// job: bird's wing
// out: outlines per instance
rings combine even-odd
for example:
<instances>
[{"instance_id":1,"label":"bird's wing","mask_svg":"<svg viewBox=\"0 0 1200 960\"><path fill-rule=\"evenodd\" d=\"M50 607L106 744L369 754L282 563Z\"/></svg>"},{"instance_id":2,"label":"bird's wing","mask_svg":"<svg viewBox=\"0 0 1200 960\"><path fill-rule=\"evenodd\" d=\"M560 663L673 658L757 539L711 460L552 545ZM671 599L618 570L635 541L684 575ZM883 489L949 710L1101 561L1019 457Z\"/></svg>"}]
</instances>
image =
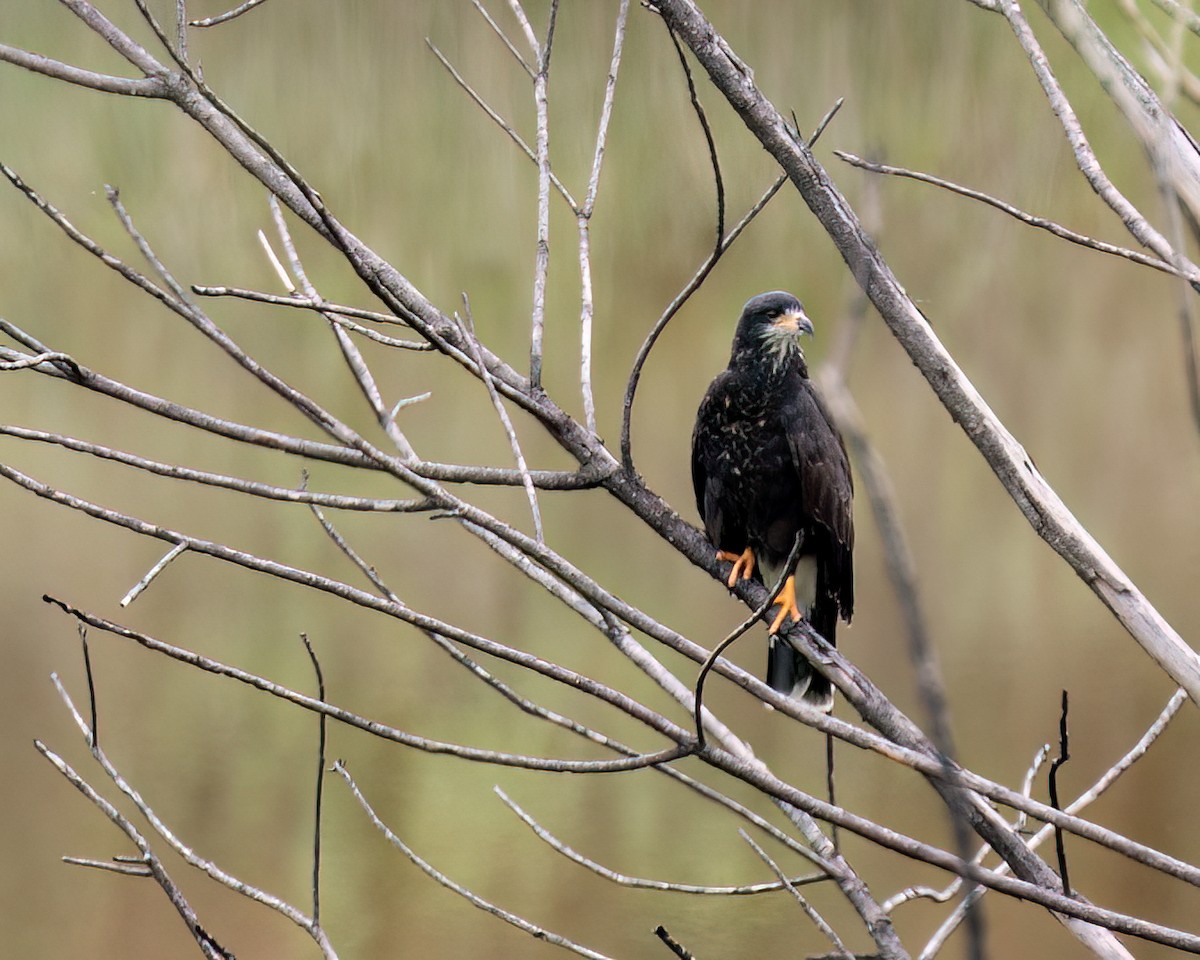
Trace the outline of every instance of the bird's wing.
<instances>
[{"instance_id":1,"label":"bird's wing","mask_svg":"<svg viewBox=\"0 0 1200 960\"><path fill-rule=\"evenodd\" d=\"M806 525L816 524L828 531L831 549L827 559L827 589L837 596L844 617L848 617L853 607L852 553L854 537L852 508L853 482L848 459L843 441L822 401L810 382L806 378L783 409L784 424L793 465L799 476Z\"/></svg>"},{"instance_id":2,"label":"bird's wing","mask_svg":"<svg viewBox=\"0 0 1200 960\"><path fill-rule=\"evenodd\" d=\"M710 541L719 547L721 539L722 512L711 474L712 460L719 455L720 445L719 428L723 421L722 410L728 378L728 371L724 371L711 383L698 409L692 440L692 475L694 492L697 508Z\"/></svg>"}]
</instances>

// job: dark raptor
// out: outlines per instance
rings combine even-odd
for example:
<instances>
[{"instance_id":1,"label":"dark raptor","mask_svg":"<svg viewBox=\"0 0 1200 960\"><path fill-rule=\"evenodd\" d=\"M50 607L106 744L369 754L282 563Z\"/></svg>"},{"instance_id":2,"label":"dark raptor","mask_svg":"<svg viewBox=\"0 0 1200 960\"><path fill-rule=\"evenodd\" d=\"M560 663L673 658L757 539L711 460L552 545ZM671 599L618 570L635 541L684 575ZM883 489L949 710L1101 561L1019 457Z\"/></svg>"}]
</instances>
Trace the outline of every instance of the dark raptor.
<instances>
[{"instance_id":1,"label":"dark raptor","mask_svg":"<svg viewBox=\"0 0 1200 960\"><path fill-rule=\"evenodd\" d=\"M728 368L713 380L699 408L692 442L692 472L697 505L707 536L721 559L734 561L727 586L752 576L770 588L778 581L798 535L801 539L798 563L788 574L770 630L767 682L775 690L826 710L832 706L832 686L789 644L776 636L787 618L805 618L820 635L834 645L838 618L849 621L853 610L853 483L843 440L809 377L800 337L814 332L799 300L787 292L775 291L748 300L738 321Z\"/></svg>"}]
</instances>

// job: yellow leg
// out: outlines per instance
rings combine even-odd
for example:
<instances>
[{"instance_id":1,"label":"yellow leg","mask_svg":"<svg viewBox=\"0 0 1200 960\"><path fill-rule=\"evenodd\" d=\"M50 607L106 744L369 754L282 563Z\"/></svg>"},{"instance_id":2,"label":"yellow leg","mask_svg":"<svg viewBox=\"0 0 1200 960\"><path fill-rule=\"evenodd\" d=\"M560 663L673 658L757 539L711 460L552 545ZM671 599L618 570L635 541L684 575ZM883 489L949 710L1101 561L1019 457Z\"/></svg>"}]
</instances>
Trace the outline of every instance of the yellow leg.
<instances>
[{"instance_id":1,"label":"yellow leg","mask_svg":"<svg viewBox=\"0 0 1200 960\"><path fill-rule=\"evenodd\" d=\"M779 605L779 611L775 617L769 629L770 634L776 634L786 618L790 616L797 621L802 620L802 615L797 605L795 594L795 588L794 575L790 575L787 579L775 602Z\"/></svg>"},{"instance_id":2,"label":"yellow leg","mask_svg":"<svg viewBox=\"0 0 1200 960\"><path fill-rule=\"evenodd\" d=\"M740 555L726 551L717 551L717 559L732 561L734 565L726 584L731 590L740 579L749 579L753 574L756 562L754 554L749 545Z\"/></svg>"}]
</instances>

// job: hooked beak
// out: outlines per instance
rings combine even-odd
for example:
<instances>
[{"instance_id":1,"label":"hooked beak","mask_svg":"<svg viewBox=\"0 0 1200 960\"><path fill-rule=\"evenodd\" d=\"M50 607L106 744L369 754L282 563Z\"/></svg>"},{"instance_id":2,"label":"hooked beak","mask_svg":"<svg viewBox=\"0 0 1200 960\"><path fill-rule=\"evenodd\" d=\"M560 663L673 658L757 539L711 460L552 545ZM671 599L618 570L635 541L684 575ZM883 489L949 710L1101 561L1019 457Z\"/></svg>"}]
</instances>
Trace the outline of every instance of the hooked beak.
<instances>
[{"instance_id":1,"label":"hooked beak","mask_svg":"<svg viewBox=\"0 0 1200 960\"><path fill-rule=\"evenodd\" d=\"M801 309L800 311L787 311L771 324L776 328L795 335L814 335L814 329L811 321Z\"/></svg>"}]
</instances>

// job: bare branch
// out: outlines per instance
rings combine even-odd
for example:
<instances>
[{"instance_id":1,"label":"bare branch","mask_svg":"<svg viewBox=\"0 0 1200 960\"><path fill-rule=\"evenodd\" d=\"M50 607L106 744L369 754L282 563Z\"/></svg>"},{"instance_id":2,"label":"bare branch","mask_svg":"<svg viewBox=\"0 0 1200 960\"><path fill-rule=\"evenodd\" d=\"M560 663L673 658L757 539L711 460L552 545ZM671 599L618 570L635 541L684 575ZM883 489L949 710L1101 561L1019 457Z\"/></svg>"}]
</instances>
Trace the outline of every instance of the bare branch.
<instances>
[{"instance_id":1,"label":"bare branch","mask_svg":"<svg viewBox=\"0 0 1200 960\"><path fill-rule=\"evenodd\" d=\"M34 746L70 783L128 837L141 853L143 865L121 868L114 864L103 864L103 868L138 876L151 876L165 892L203 953L210 960L225 960L227 955L204 930L186 899L153 852L145 838L119 810L102 796L65 761L39 740L34 740ZM73 858L63 858L69 863L100 867L102 862Z\"/></svg>"},{"instance_id":2,"label":"bare branch","mask_svg":"<svg viewBox=\"0 0 1200 960\"><path fill-rule=\"evenodd\" d=\"M691 738L688 732L615 690L563 667L451 626L422 617L424 632L434 631L486 653L519 665L557 681L580 689L619 708L679 744L653 753L644 753L613 760L568 760L520 755L469 747L410 734L300 693L261 677L145 635L73 607L56 598L44 597L46 601L56 605L80 621L207 672L235 680L310 711L324 715L377 737L430 753L450 755L477 762L552 772L577 773L608 773L632 770L668 763L690 753ZM392 601L378 601L377 606L396 607Z\"/></svg>"},{"instance_id":3,"label":"bare branch","mask_svg":"<svg viewBox=\"0 0 1200 960\"><path fill-rule=\"evenodd\" d=\"M613 51L607 78L596 138L591 171L584 203L578 212L581 315L581 343L580 376L585 425L590 432L597 434L597 427L592 382L592 327L594 315L594 303L590 251L590 220L595 207L609 124L611 117L626 28L629 0L621 0L615 25Z\"/></svg>"},{"instance_id":4,"label":"bare branch","mask_svg":"<svg viewBox=\"0 0 1200 960\"><path fill-rule=\"evenodd\" d=\"M426 498L404 500L367 498L280 487L188 468L178 465L151 460L121 451L77 439L0 423L0 434L27 440L54 444L70 450L87 454L158 475L231 490L266 499L311 504L337 509L376 512L420 512L432 509L432 503Z\"/></svg>"},{"instance_id":5,"label":"bare branch","mask_svg":"<svg viewBox=\"0 0 1200 960\"><path fill-rule=\"evenodd\" d=\"M485 365L476 333L468 296L463 292L464 318L458 318L462 328L463 340L469 345L475 362L490 399L505 432L518 470L522 476L533 520L536 540L541 544L544 540L541 514L536 492L516 431L499 395L492 378Z\"/></svg>"},{"instance_id":6,"label":"bare branch","mask_svg":"<svg viewBox=\"0 0 1200 960\"><path fill-rule=\"evenodd\" d=\"M1200 35L1200 17L1190 7L1182 5L1176 0L1153 0L1156 6L1167 13L1174 19L1181 23L1192 32Z\"/></svg>"},{"instance_id":7,"label":"bare branch","mask_svg":"<svg viewBox=\"0 0 1200 960\"><path fill-rule=\"evenodd\" d=\"M92 5L88 0L59 0L66 7L119 54L149 77L167 79L167 72L165 67Z\"/></svg>"},{"instance_id":8,"label":"bare branch","mask_svg":"<svg viewBox=\"0 0 1200 960\"><path fill-rule=\"evenodd\" d=\"M0 43L0 60L49 77L79 86L114 94L137 97L162 98L166 97L166 86L160 77L147 77L138 79L113 76L94 72L52 59L36 53Z\"/></svg>"},{"instance_id":9,"label":"bare branch","mask_svg":"<svg viewBox=\"0 0 1200 960\"><path fill-rule=\"evenodd\" d=\"M198 855L186 844L182 842L158 816L137 790L129 784L96 743L92 732L76 708L65 688L55 675L53 679L57 691L91 748L92 756L119 790L130 799L158 835L185 861L222 885L247 898L271 908L306 931L320 947L327 960L336 960L336 953L322 931L313 920L282 899L244 882L218 867L214 862ZM147 860L153 871L155 861ZM148 847L142 851L144 855L149 853ZM50 758L47 751L42 749L43 754Z\"/></svg>"},{"instance_id":10,"label":"bare branch","mask_svg":"<svg viewBox=\"0 0 1200 960\"><path fill-rule=\"evenodd\" d=\"M0 361L0 371L10 372L34 368L49 363L62 363L77 367L74 360L66 354L49 351L35 355L9 361Z\"/></svg>"},{"instance_id":11,"label":"bare branch","mask_svg":"<svg viewBox=\"0 0 1200 960\"><path fill-rule=\"evenodd\" d=\"M654 935L680 960L698 960L695 956L672 937L665 927L660 924L653 931Z\"/></svg>"},{"instance_id":12,"label":"bare branch","mask_svg":"<svg viewBox=\"0 0 1200 960\"><path fill-rule=\"evenodd\" d=\"M138 877L154 877L151 869L145 864L141 862L128 862L120 858L115 858L110 861L102 861L86 858L65 856L61 858L64 863L98 869L123 875Z\"/></svg>"},{"instance_id":13,"label":"bare branch","mask_svg":"<svg viewBox=\"0 0 1200 960\"><path fill-rule=\"evenodd\" d=\"M1022 222L1046 231L1060 238L1076 244L1137 263L1165 273L1184 277L1200 284L1200 269L1185 266L1183 272L1173 264L1137 251L1104 242L1070 230L1052 221L1029 214L1003 201L989 195L928 174L867 160L841 150L834 150L835 155L849 164L874 173L902 177L937 186L962 196L982 202Z\"/></svg>"},{"instance_id":14,"label":"bare branch","mask_svg":"<svg viewBox=\"0 0 1200 960\"><path fill-rule=\"evenodd\" d=\"M509 5L521 28L535 60L540 61L542 54L542 50L532 26L519 0L509 0Z\"/></svg>"},{"instance_id":15,"label":"bare branch","mask_svg":"<svg viewBox=\"0 0 1200 960\"><path fill-rule=\"evenodd\" d=\"M312 890L312 915L314 927L320 929L320 885L323 791L326 755L327 731L327 717L321 713L318 717L318 741L314 812ZM301 639L312 664L317 682L317 695L319 700L326 701L325 680L319 659L306 633L301 633Z\"/></svg>"},{"instance_id":16,"label":"bare branch","mask_svg":"<svg viewBox=\"0 0 1200 960\"><path fill-rule=\"evenodd\" d=\"M998 0L997 9L1005 18L1029 60L1035 75L1072 148L1078 167L1098 195L1120 218L1127 229L1140 243L1149 248L1166 263L1176 262L1176 253L1164 237L1153 228L1137 209L1116 187L1104 172L1070 103L1050 68L1048 60L1018 4L1010 0ZM1054 18L1051 7L1043 5L1045 10ZM1077 23L1077 11L1071 15L1072 22ZM1067 32L1060 21L1060 31ZM1196 268L1189 263L1189 271Z\"/></svg>"},{"instance_id":17,"label":"bare branch","mask_svg":"<svg viewBox=\"0 0 1200 960\"><path fill-rule=\"evenodd\" d=\"M179 59L185 62L189 60L187 29L189 25L186 6L186 0L176 0L176 54Z\"/></svg>"},{"instance_id":18,"label":"bare branch","mask_svg":"<svg viewBox=\"0 0 1200 960\"><path fill-rule=\"evenodd\" d=\"M1124 773L1143 756L1162 733L1188 698L1185 690L1179 688L1170 699L1157 718L1133 747L1111 767L1088 789L1067 806L1066 811L1074 814L1087 807L1101 795ZM920 955L920 960L932 960L977 901L987 890L981 887L973 888L932 937ZM1030 848L1036 848L1054 833L1054 826L1048 823L1028 841ZM1038 757L1026 776L1025 791L1029 791L1031 778L1048 756L1050 749L1047 744L1039 752ZM1001 863L996 872L1008 872L1008 866Z\"/></svg>"},{"instance_id":19,"label":"bare branch","mask_svg":"<svg viewBox=\"0 0 1200 960\"><path fill-rule=\"evenodd\" d=\"M539 48L522 11L518 14L528 35L532 40L537 57L538 69L534 81L534 97L536 116L536 157L538 172L537 236L532 301L532 324L530 354L530 387L536 393L541 392L546 288L549 264L549 203L550 181L548 90L549 72L559 0L551 0L548 23L545 42ZM521 11L519 0L512 0L514 11Z\"/></svg>"},{"instance_id":20,"label":"bare branch","mask_svg":"<svg viewBox=\"0 0 1200 960\"><path fill-rule=\"evenodd\" d=\"M374 377L361 353L340 322L332 316L321 312L329 323L347 366L378 422L403 460L410 462L418 459L415 451L395 420L399 407L387 409ZM276 197L272 193L267 199L275 225L289 260L292 272L304 294L311 300L321 300L305 271Z\"/></svg>"},{"instance_id":21,"label":"bare branch","mask_svg":"<svg viewBox=\"0 0 1200 960\"><path fill-rule=\"evenodd\" d=\"M170 563L186 550L186 545L178 544L173 547L150 569L145 576L134 585L121 600L119 606L126 607L135 600L166 567Z\"/></svg>"}]
</instances>

